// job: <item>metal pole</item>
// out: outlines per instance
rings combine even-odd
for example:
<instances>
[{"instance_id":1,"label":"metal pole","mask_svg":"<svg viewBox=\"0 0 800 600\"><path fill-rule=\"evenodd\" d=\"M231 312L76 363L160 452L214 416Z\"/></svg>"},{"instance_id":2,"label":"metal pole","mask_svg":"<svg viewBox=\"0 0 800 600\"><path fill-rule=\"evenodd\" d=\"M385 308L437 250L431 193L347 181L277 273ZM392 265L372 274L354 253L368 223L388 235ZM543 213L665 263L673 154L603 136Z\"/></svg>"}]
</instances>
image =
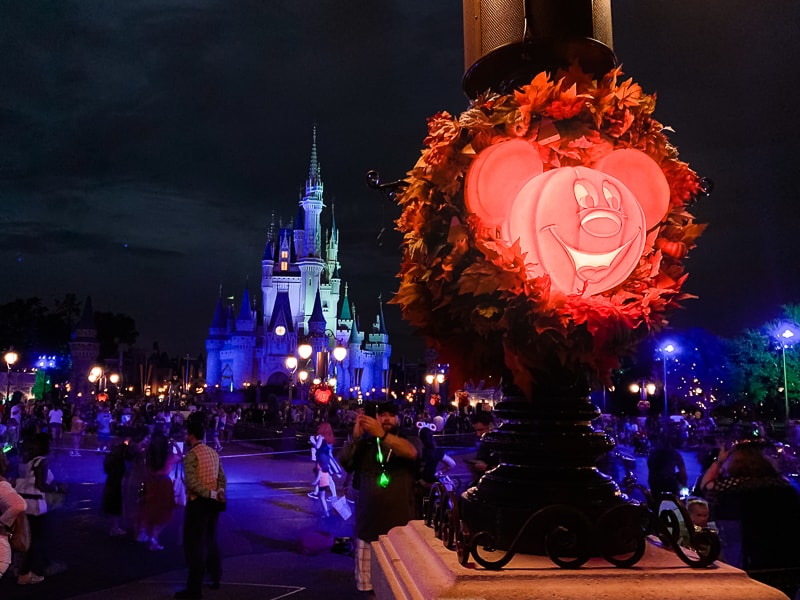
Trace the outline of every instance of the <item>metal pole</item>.
<instances>
[{"instance_id":1,"label":"metal pole","mask_svg":"<svg viewBox=\"0 0 800 600\"><path fill-rule=\"evenodd\" d=\"M785 423L788 429L789 419L789 406L788 389L787 372L785 352L785 342L781 344L782 355L783 373L784 383L785 411Z\"/></svg>"},{"instance_id":2,"label":"metal pole","mask_svg":"<svg viewBox=\"0 0 800 600\"><path fill-rule=\"evenodd\" d=\"M669 423L668 404L668 397L667 374L666 352L662 349L662 355L664 375L663 378L664 400L664 417L665 423Z\"/></svg>"}]
</instances>

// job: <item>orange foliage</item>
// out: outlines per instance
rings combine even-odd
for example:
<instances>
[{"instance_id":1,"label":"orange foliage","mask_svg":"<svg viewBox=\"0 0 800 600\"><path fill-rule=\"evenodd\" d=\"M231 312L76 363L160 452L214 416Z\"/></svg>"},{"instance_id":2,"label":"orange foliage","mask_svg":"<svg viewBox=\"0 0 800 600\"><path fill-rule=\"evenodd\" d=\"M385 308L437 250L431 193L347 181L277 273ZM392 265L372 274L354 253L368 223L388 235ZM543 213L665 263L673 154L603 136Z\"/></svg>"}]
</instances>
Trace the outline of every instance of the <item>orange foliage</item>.
<instances>
[{"instance_id":1,"label":"orange foliage","mask_svg":"<svg viewBox=\"0 0 800 600\"><path fill-rule=\"evenodd\" d=\"M601 380L642 337L665 326L667 313L689 297L680 291L687 277L683 261L706 226L696 223L687 208L701 190L698 175L677 158L677 150L669 144L663 125L652 118L656 96L646 94L631 78L621 82L622 70L616 67L598 82L575 66L553 78L542 72L515 93L507 95L488 93L478 97L458 119L443 111L428 119L428 134L420 157L405 181L409 184L397 198L403 211L395 224L404 237L399 289L393 299L407 321L452 360L459 359L469 375L496 374L511 369L520 382L541 375L554 358L567 369L588 369ZM563 166L590 165L617 148L635 148L647 154L660 165L670 187L670 211L657 229L654 245L646 247L637 267L625 281L615 288L594 296L566 295L552 291L548 276L529 277L518 244L504 243L495 232L466 210L463 197L463 178L476 154L488 146L511 137L527 139L538 149L545 171Z\"/></svg>"}]
</instances>

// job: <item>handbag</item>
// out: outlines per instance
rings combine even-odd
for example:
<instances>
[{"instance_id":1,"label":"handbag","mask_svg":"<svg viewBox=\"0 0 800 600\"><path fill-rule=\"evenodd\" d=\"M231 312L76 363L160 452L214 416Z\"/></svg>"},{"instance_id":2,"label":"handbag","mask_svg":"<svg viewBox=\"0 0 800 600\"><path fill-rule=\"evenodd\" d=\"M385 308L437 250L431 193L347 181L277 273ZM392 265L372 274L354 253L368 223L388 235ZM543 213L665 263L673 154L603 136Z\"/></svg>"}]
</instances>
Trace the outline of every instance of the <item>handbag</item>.
<instances>
[{"instance_id":1,"label":"handbag","mask_svg":"<svg viewBox=\"0 0 800 600\"><path fill-rule=\"evenodd\" d=\"M12 524L9 539L11 550L16 552L25 553L29 550L31 537L30 526L25 512L21 512L17 516Z\"/></svg>"},{"instance_id":2,"label":"handbag","mask_svg":"<svg viewBox=\"0 0 800 600\"><path fill-rule=\"evenodd\" d=\"M336 498L332 503L333 507L336 511L344 520L348 520L352 514L352 511L349 505L345 496L341 495Z\"/></svg>"},{"instance_id":3,"label":"handbag","mask_svg":"<svg viewBox=\"0 0 800 600\"><path fill-rule=\"evenodd\" d=\"M174 471L173 484L174 501L176 506L185 506L187 500L183 466L181 462L178 462Z\"/></svg>"},{"instance_id":4,"label":"handbag","mask_svg":"<svg viewBox=\"0 0 800 600\"><path fill-rule=\"evenodd\" d=\"M44 493L36 487L36 480L35 469L44 457L37 457L32 460L28 475L27 477L17 479L15 487L17 493L25 499L26 503L25 514L36 516L42 515L48 513L48 505ZM53 482L54 477L52 471L48 469L46 480L47 485Z\"/></svg>"}]
</instances>

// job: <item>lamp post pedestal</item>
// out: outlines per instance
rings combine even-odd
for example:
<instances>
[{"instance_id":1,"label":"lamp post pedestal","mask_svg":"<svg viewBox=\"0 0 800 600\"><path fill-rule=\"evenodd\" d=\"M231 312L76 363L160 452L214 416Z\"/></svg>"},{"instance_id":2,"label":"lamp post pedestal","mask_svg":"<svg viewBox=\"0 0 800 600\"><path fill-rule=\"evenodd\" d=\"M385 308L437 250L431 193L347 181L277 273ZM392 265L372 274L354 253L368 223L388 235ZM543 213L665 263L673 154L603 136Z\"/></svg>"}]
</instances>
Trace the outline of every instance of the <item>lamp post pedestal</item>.
<instances>
[{"instance_id":1,"label":"lamp post pedestal","mask_svg":"<svg viewBox=\"0 0 800 600\"><path fill-rule=\"evenodd\" d=\"M672 552L648 541L642 560L635 569L610 568L603 559L591 559L579 570L554 569L548 557L523 554L515 556L506 570L486 570L471 564L466 567L459 563L455 552L449 551L423 521L412 521L406 526L394 528L372 543L372 583L378 600L425 598L433 600L451 598L480 598L487 600L570 598L574 600L594 600L598 598L639 598L645 600L716 600L720 598L735 598L739 600L786 600L786 596L778 590L749 578L745 572L724 563L716 562L713 569L691 569Z\"/></svg>"}]
</instances>

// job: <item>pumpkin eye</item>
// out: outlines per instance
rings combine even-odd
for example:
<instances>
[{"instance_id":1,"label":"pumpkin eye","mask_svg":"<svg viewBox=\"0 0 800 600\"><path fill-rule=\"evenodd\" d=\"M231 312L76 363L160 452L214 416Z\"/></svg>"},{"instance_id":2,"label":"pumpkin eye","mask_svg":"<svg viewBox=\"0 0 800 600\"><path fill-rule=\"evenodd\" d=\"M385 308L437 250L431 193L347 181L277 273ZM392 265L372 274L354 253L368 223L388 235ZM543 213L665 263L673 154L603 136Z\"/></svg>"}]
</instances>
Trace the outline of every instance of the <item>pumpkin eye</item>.
<instances>
[{"instance_id":1,"label":"pumpkin eye","mask_svg":"<svg viewBox=\"0 0 800 600\"><path fill-rule=\"evenodd\" d=\"M615 210L620 210L621 204L620 195L618 189L612 184L608 182L604 182L602 187L604 196L607 203L609 207Z\"/></svg>"},{"instance_id":2,"label":"pumpkin eye","mask_svg":"<svg viewBox=\"0 0 800 600\"><path fill-rule=\"evenodd\" d=\"M580 180L575 182L573 187L574 195L578 204L583 208L593 208L597 206L597 198L593 196L589 190L594 187L587 181L583 180L583 181Z\"/></svg>"}]
</instances>

